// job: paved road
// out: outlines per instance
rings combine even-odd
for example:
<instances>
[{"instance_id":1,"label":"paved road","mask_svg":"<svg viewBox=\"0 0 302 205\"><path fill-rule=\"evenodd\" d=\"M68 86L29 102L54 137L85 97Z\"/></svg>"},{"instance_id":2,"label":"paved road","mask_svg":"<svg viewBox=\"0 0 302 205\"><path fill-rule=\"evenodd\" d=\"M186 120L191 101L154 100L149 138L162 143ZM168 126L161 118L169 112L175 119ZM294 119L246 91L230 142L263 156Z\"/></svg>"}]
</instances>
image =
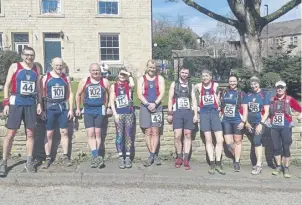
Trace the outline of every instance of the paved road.
<instances>
[{"instance_id":1,"label":"paved road","mask_svg":"<svg viewBox=\"0 0 302 205\"><path fill-rule=\"evenodd\" d=\"M259 176L252 176L250 173L250 166L243 166L243 170L239 173L234 173L231 167L225 167L228 175L222 176L216 173L214 176L207 174L208 165L195 162L192 162L192 171L186 171L182 168L176 170L173 166L173 162L164 162L161 167L152 166L148 168L144 168L140 163L134 164L133 169L123 170L117 169L116 165L117 161L108 161L105 169L89 169L89 162L84 162L69 168L64 168L59 165L54 165L48 170L39 169L38 173L32 174L24 173L24 164L20 162L13 166L9 174L6 178L0 179L0 204L11 204L15 205L30 204L42 204L63 205L83 204L87 205L91 204L118 205L126 204L137 205L170 205L184 204L193 205L252 204L262 205L267 204L282 205L301 204L301 169L297 167L292 168L292 179L285 179L281 176L275 177L271 175L271 169L266 167ZM11 165L17 163L10 161Z\"/></svg>"},{"instance_id":2,"label":"paved road","mask_svg":"<svg viewBox=\"0 0 302 205\"><path fill-rule=\"evenodd\" d=\"M289 193L270 191L258 191L240 190L242 191L228 189L222 190L211 189L206 191L205 190L187 189L156 189L142 188L124 187L120 188L116 187L101 187L61 186L39 187L0 186L1 192L1 204L12 204L16 205L35 204L49 204L56 205L79 204L92 205L96 204L117 205L127 204L136 205L179 205L177 204L204 205L239 204L252 205L256 204L261 205L270 204L279 205L301 205L301 197L300 193Z\"/></svg>"}]
</instances>

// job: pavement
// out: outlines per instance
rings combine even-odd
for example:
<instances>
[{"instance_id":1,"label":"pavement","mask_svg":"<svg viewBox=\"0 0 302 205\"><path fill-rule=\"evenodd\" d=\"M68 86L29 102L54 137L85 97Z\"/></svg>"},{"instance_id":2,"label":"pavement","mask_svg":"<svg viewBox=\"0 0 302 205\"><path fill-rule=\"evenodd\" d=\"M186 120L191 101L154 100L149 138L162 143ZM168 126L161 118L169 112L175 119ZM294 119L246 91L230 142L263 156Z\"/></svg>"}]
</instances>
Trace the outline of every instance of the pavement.
<instances>
[{"instance_id":1,"label":"pavement","mask_svg":"<svg viewBox=\"0 0 302 205\"><path fill-rule=\"evenodd\" d=\"M227 174L223 176L218 173L211 175L207 174L208 167L207 163L191 162L192 169L187 171L182 167L178 169L174 168L172 161L163 161L161 166L153 166L146 168L139 162L134 163L133 168L122 170L117 167L117 160L106 161L106 167L99 169L91 169L88 162L82 162L71 167L64 167L59 164L53 164L48 170L38 169L37 173L31 174L24 172L24 161L9 161L9 166L13 165L10 170L7 177L0 179L0 204L26 204L34 202L42 204L62 204L66 205L66 202L76 204L138 204L157 205L182 204L186 203L191 204L272 204L301 204L301 171L300 167L291 166L291 179L286 179L282 176L271 176L272 168L265 167L260 175L255 176L251 175L251 166L243 166L241 173L234 172L232 167L225 166Z\"/></svg>"}]
</instances>

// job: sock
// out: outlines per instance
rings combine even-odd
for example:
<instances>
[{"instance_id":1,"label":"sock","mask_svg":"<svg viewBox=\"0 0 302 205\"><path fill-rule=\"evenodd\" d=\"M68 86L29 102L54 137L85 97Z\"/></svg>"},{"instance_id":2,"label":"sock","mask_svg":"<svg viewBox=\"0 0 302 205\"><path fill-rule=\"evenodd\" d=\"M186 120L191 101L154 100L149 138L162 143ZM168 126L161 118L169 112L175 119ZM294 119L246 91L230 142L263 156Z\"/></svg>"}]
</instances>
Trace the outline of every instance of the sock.
<instances>
[{"instance_id":1,"label":"sock","mask_svg":"<svg viewBox=\"0 0 302 205\"><path fill-rule=\"evenodd\" d=\"M154 158L155 154L155 153L150 152L150 157L153 158Z\"/></svg>"},{"instance_id":2,"label":"sock","mask_svg":"<svg viewBox=\"0 0 302 205\"><path fill-rule=\"evenodd\" d=\"M33 158L32 156L27 156L27 163L28 163L32 162Z\"/></svg>"},{"instance_id":3,"label":"sock","mask_svg":"<svg viewBox=\"0 0 302 205\"><path fill-rule=\"evenodd\" d=\"M63 154L64 159L65 158L68 158L68 154Z\"/></svg>"},{"instance_id":4,"label":"sock","mask_svg":"<svg viewBox=\"0 0 302 205\"><path fill-rule=\"evenodd\" d=\"M214 161L210 161L210 165L211 169L213 167L215 167L215 165Z\"/></svg>"},{"instance_id":5,"label":"sock","mask_svg":"<svg viewBox=\"0 0 302 205\"><path fill-rule=\"evenodd\" d=\"M46 160L51 160L51 156L50 155L46 155Z\"/></svg>"},{"instance_id":6,"label":"sock","mask_svg":"<svg viewBox=\"0 0 302 205\"><path fill-rule=\"evenodd\" d=\"M2 164L7 165L7 159L3 159L2 162Z\"/></svg>"},{"instance_id":7,"label":"sock","mask_svg":"<svg viewBox=\"0 0 302 205\"><path fill-rule=\"evenodd\" d=\"M126 152L126 158L130 158L130 152Z\"/></svg>"},{"instance_id":8,"label":"sock","mask_svg":"<svg viewBox=\"0 0 302 205\"><path fill-rule=\"evenodd\" d=\"M182 153L177 153L177 158L183 158L183 157Z\"/></svg>"},{"instance_id":9,"label":"sock","mask_svg":"<svg viewBox=\"0 0 302 205\"><path fill-rule=\"evenodd\" d=\"M221 166L221 161L216 161L216 165L219 166Z\"/></svg>"},{"instance_id":10,"label":"sock","mask_svg":"<svg viewBox=\"0 0 302 205\"><path fill-rule=\"evenodd\" d=\"M119 158L120 160L124 159L123 154L121 151L119 154Z\"/></svg>"},{"instance_id":11,"label":"sock","mask_svg":"<svg viewBox=\"0 0 302 205\"><path fill-rule=\"evenodd\" d=\"M188 153L184 153L184 160L188 161L189 159L189 154Z\"/></svg>"},{"instance_id":12,"label":"sock","mask_svg":"<svg viewBox=\"0 0 302 205\"><path fill-rule=\"evenodd\" d=\"M93 157L97 157L98 155L98 150L96 148L95 150L91 150L93 151L91 152Z\"/></svg>"}]
</instances>

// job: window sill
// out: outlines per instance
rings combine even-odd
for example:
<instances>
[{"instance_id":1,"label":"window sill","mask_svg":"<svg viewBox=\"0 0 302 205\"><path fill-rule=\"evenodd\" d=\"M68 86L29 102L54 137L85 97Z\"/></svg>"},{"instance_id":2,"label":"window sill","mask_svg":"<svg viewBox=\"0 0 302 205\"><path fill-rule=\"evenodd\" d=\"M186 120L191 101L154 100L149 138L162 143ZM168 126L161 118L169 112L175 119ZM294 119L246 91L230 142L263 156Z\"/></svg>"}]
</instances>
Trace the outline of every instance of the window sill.
<instances>
[{"instance_id":1,"label":"window sill","mask_svg":"<svg viewBox=\"0 0 302 205\"><path fill-rule=\"evenodd\" d=\"M103 14L99 14L94 17L96 18L122 18L121 15L111 15Z\"/></svg>"},{"instance_id":2,"label":"window sill","mask_svg":"<svg viewBox=\"0 0 302 205\"><path fill-rule=\"evenodd\" d=\"M4 13L0 13L0 17L5 17L5 14Z\"/></svg>"},{"instance_id":3,"label":"window sill","mask_svg":"<svg viewBox=\"0 0 302 205\"><path fill-rule=\"evenodd\" d=\"M65 14L49 14L45 13L47 14L41 14L36 17L40 18L65 18Z\"/></svg>"}]
</instances>

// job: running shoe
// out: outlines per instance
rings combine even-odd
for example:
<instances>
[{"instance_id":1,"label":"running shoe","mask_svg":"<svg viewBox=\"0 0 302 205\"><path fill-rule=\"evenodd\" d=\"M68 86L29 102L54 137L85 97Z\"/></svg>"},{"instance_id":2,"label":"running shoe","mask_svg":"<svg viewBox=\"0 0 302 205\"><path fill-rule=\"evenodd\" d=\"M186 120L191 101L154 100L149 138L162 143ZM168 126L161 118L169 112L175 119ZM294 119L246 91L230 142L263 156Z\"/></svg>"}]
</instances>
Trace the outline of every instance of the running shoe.
<instances>
[{"instance_id":1,"label":"running shoe","mask_svg":"<svg viewBox=\"0 0 302 205\"><path fill-rule=\"evenodd\" d=\"M71 161L68 157L69 156L63 156L62 160L62 164L66 166L67 167L68 167L72 166L72 162Z\"/></svg>"},{"instance_id":2,"label":"running shoe","mask_svg":"<svg viewBox=\"0 0 302 205\"><path fill-rule=\"evenodd\" d=\"M241 168L239 162L234 162L234 171L236 172L240 172L241 170Z\"/></svg>"},{"instance_id":3,"label":"running shoe","mask_svg":"<svg viewBox=\"0 0 302 205\"><path fill-rule=\"evenodd\" d=\"M125 160L123 158L119 158L118 168L119 167L121 169L125 169L126 167Z\"/></svg>"},{"instance_id":4,"label":"running shoe","mask_svg":"<svg viewBox=\"0 0 302 205\"><path fill-rule=\"evenodd\" d=\"M98 168L102 168L104 165L104 160L102 156L98 156L96 159L97 166Z\"/></svg>"},{"instance_id":5,"label":"running shoe","mask_svg":"<svg viewBox=\"0 0 302 205\"><path fill-rule=\"evenodd\" d=\"M125 160L125 164L126 168L131 168L132 167L132 163L131 159L127 157Z\"/></svg>"},{"instance_id":6,"label":"running shoe","mask_svg":"<svg viewBox=\"0 0 302 205\"><path fill-rule=\"evenodd\" d=\"M291 176L289 170L289 168L288 167L284 167L284 178L290 178Z\"/></svg>"},{"instance_id":7,"label":"running shoe","mask_svg":"<svg viewBox=\"0 0 302 205\"><path fill-rule=\"evenodd\" d=\"M254 166L252 171L251 174L256 175L260 174L262 171L263 165L259 166Z\"/></svg>"},{"instance_id":8,"label":"running shoe","mask_svg":"<svg viewBox=\"0 0 302 205\"><path fill-rule=\"evenodd\" d=\"M50 166L51 162L51 158L46 158L45 163L42 167L44 169L48 169Z\"/></svg>"},{"instance_id":9,"label":"running shoe","mask_svg":"<svg viewBox=\"0 0 302 205\"><path fill-rule=\"evenodd\" d=\"M209 168L208 173L212 175L215 174L215 165L210 165L210 170Z\"/></svg>"},{"instance_id":10,"label":"running shoe","mask_svg":"<svg viewBox=\"0 0 302 205\"><path fill-rule=\"evenodd\" d=\"M6 176L7 172L7 164L3 162L0 164L0 175L1 177Z\"/></svg>"},{"instance_id":11,"label":"running shoe","mask_svg":"<svg viewBox=\"0 0 302 205\"><path fill-rule=\"evenodd\" d=\"M177 158L175 161L175 168L180 168L183 162L183 159L181 158Z\"/></svg>"},{"instance_id":12,"label":"running shoe","mask_svg":"<svg viewBox=\"0 0 302 205\"><path fill-rule=\"evenodd\" d=\"M154 164L158 166L162 165L161 164L160 158L156 155L154 157Z\"/></svg>"},{"instance_id":13,"label":"running shoe","mask_svg":"<svg viewBox=\"0 0 302 205\"><path fill-rule=\"evenodd\" d=\"M91 168L97 168L98 166L97 157L92 157L91 160L90 164Z\"/></svg>"},{"instance_id":14,"label":"running shoe","mask_svg":"<svg viewBox=\"0 0 302 205\"><path fill-rule=\"evenodd\" d=\"M25 168L28 173L35 173L37 171L35 165L36 164L32 161L28 163L26 163Z\"/></svg>"},{"instance_id":15,"label":"running shoe","mask_svg":"<svg viewBox=\"0 0 302 205\"><path fill-rule=\"evenodd\" d=\"M148 167L152 165L154 161L154 158L151 156L149 156L148 159L143 162L143 165L146 167Z\"/></svg>"},{"instance_id":16,"label":"running shoe","mask_svg":"<svg viewBox=\"0 0 302 205\"><path fill-rule=\"evenodd\" d=\"M226 171L223 169L222 165L216 165L215 170L222 175L226 175Z\"/></svg>"},{"instance_id":17,"label":"running shoe","mask_svg":"<svg viewBox=\"0 0 302 205\"><path fill-rule=\"evenodd\" d=\"M276 167L276 168L272 173L272 175L276 175L274 176L280 175L282 171L281 168L282 167Z\"/></svg>"},{"instance_id":18,"label":"running shoe","mask_svg":"<svg viewBox=\"0 0 302 205\"><path fill-rule=\"evenodd\" d=\"M184 166L185 170L190 170L191 168L189 164L189 161L188 160L184 160Z\"/></svg>"}]
</instances>

